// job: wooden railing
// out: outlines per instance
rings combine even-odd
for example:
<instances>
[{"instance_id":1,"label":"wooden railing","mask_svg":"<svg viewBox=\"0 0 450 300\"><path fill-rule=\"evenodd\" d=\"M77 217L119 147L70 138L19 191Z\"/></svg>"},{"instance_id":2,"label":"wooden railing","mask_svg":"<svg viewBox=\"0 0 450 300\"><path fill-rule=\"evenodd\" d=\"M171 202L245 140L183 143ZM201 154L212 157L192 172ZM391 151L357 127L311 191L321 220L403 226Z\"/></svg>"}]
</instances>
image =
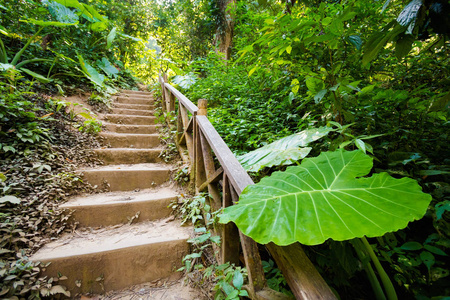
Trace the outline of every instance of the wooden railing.
<instances>
[{"instance_id":1,"label":"wooden railing","mask_svg":"<svg viewBox=\"0 0 450 300\"><path fill-rule=\"evenodd\" d=\"M238 201L239 196L246 186L254 184L252 180L207 118L207 101L203 99L198 101L198 107L167 82L167 76L158 78L161 85L163 102L163 112L177 114L177 124L176 143L183 160L190 165L190 178L196 193L205 192L209 194L211 208L213 211L229 206ZM247 288L251 299L289 299L289 297L267 287L258 246L252 239L242 234L233 223L216 225L214 229L216 235L221 236L221 247L217 258L220 263L230 262L239 265L240 261L240 250L242 250L244 260L248 273L249 284ZM337 299L333 293L309 260L298 243L288 246L281 247L271 243L266 246L282 272L297 299Z\"/></svg>"}]
</instances>

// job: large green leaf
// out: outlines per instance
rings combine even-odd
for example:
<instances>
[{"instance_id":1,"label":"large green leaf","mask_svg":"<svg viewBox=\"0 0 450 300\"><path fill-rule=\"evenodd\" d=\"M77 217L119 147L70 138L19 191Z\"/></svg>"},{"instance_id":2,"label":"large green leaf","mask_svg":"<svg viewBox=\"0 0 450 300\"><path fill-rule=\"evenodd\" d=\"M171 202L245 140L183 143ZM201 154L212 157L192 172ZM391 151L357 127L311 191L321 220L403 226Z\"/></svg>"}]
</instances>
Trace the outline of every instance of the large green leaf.
<instances>
[{"instance_id":1,"label":"large green leaf","mask_svg":"<svg viewBox=\"0 0 450 300\"><path fill-rule=\"evenodd\" d=\"M103 31L107 29L107 22L106 22L100 21L102 22L96 22L91 24L90 27L91 30L97 32Z\"/></svg>"},{"instance_id":2,"label":"large green leaf","mask_svg":"<svg viewBox=\"0 0 450 300\"><path fill-rule=\"evenodd\" d=\"M116 77L119 72L110 62L106 57L103 57L101 61L99 60L96 61L97 66L101 69L110 77Z\"/></svg>"},{"instance_id":3,"label":"large green leaf","mask_svg":"<svg viewBox=\"0 0 450 300\"><path fill-rule=\"evenodd\" d=\"M384 27L382 31L374 33L369 39L365 45L364 49L364 53L362 59L362 64L365 65L374 59L375 59L381 49L390 41L401 33L405 31L407 28L401 25L394 21Z\"/></svg>"},{"instance_id":4,"label":"large green leaf","mask_svg":"<svg viewBox=\"0 0 450 300\"><path fill-rule=\"evenodd\" d=\"M83 4L84 8L93 16L95 21L105 22L106 23L108 22L107 18L99 13L93 6L87 4Z\"/></svg>"},{"instance_id":5,"label":"large green leaf","mask_svg":"<svg viewBox=\"0 0 450 300\"><path fill-rule=\"evenodd\" d=\"M9 36L9 34L6 29L6 28L0 25L0 33L4 35Z\"/></svg>"},{"instance_id":6,"label":"large green leaf","mask_svg":"<svg viewBox=\"0 0 450 300\"><path fill-rule=\"evenodd\" d=\"M100 86L103 86L103 82L105 78L104 75L99 74L97 70L87 63L86 63L81 55L78 55L80 65L85 76L91 80L91 81Z\"/></svg>"},{"instance_id":7,"label":"large green leaf","mask_svg":"<svg viewBox=\"0 0 450 300\"><path fill-rule=\"evenodd\" d=\"M10 69L15 69L15 66L11 64L5 63L0 63L0 71L6 71Z\"/></svg>"},{"instance_id":8,"label":"large green leaf","mask_svg":"<svg viewBox=\"0 0 450 300\"><path fill-rule=\"evenodd\" d=\"M319 128L314 128L305 130L278 140L270 144L250 152L244 155L239 156L238 159L246 171L256 172L265 167L284 165L290 165L307 156L311 150L307 145L312 142L321 138L333 130L331 127L321 127Z\"/></svg>"},{"instance_id":9,"label":"large green leaf","mask_svg":"<svg viewBox=\"0 0 450 300\"><path fill-rule=\"evenodd\" d=\"M409 53L412 48L412 45L415 40L414 36L409 34L406 34L402 36L397 40L395 50L395 54L398 59L400 59L404 57Z\"/></svg>"},{"instance_id":10,"label":"large green leaf","mask_svg":"<svg viewBox=\"0 0 450 300\"><path fill-rule=\"evenodd\" d=\"M78 24L79 23L78 21L71 23L66 23L54 21L48 21L31 19L22 20L22 19L19 21L23 22L41 26L45 27L52 26L62 27L67 26L73 26Z\"/></svg>"},{"instance_id":11,"label":"large green leaf","mask_svg":"<svg viewBox=\"0 0 450 300\"><path fill-rule=\"evenodd\" d=\"M71 7L76 8L81 11L84 9L83 5L77 0L53 0L53 1L58 3L67 7Z\"/></svg>"},{"instance_id":12,"label":"large green leaf","mask_svg":"<svg viewBox=\"0 0 450 300\"><path fill-rule=\"evenodd\" d=\"M58 21L64 23L73 23L78 21L79 20L78 15L77 15L69 8L64 5L54 1L50 0L43 0L42 3L47 5L49 11L57 20Z\"/></svg>"},{"instance_id":13,"label":"large green leaf","mask_svg":"<svg viewBox=\"0 0 450 300\"><path fill-rule=\"evenodd\" d=\"M117 32L117 28L115 26L109 33L107 37L107 49L108 49L112 46L112 42L113 42L116 36Z\"/></svg>"},{"instance_id":14,"label":"large green leaf","mask_svg":"<svg viewBox=\"0 0 450 300\"><path fill-rule=\"evenodd\" d=\"M198 77L192 72L189 73L184 75L178 75L172 78L174 79L170 80L172 81L172 83L176 84L185 89L189 89L191 86L195 84L198 79Z\"/></svg>"},{"instance_id":15,"label":"large green leaf","mask_svg":"<svg viewBox=\"0 0 450 300\"><path fill-rule=\"evenodd\" d=\"M43 83L48 83L52 81L52 79L44 77L44 76L34 72L28 69L24 68L20 68L20 71L22 71L35 78L39 81Z\"/></svg>"},{"instance_id":16,"label":"large green leaf","mask_svg":"<svg viewBox=\"0 0 450 300\"><path fill-rule=\"evenodd\" d=\"M142 42L142 39L131 36L126 34L121 33L117 33L120 34L118 35L124 38L127 38L137 42Z\"/></svg>"},{"instance_id":17,"label":"large green leaf","mask_svg":"<svg viewBox=\"0 0 450 300\"><path fill-rule=\"evenodd\" d=\"M419 11L423 4L422 0L414 0L404 7L404 8L397 18L397 22L401 25L407 27L405 26L409 26L413 21L413 27L417 18Z\"/></svg>"},{"instance_id":18,"label":"large green leaf","mask_svg":"<svg viewBox=\"0 0 450 300\"><path fill-rule=\"evenodd\" d=\"M361 50L363 42L360 36L358 35L351 35L347 37L347 39L351 44L355 46L355 47L358 51Z\"/></svg>"},{"instance_id":19,"label":"large green leaf","mask_svg":"<svg viewBox=\"0 0 450 300\"><path fill-rule=\"evenodd\" d=\"M369 173L372 167L372 158L358 150L350 152L340 150L335 152L325 152L315 158L305 158L300 166L289 167L285 172L274 172L272 176L263 178L258 184L249 186L241 193L238 204L226 208L220 219L221 224L233 221L244 234L263 244L273 242L279 245L287 245L297 241L309 245L318 245L330 238L339 241L365 236L374 237L403 228L411 221L422 218L432 197L422 192L417 182L409 178L396 179L385 173L376 174L368 178L361 178Z\"/></svg>"}]
</instances>

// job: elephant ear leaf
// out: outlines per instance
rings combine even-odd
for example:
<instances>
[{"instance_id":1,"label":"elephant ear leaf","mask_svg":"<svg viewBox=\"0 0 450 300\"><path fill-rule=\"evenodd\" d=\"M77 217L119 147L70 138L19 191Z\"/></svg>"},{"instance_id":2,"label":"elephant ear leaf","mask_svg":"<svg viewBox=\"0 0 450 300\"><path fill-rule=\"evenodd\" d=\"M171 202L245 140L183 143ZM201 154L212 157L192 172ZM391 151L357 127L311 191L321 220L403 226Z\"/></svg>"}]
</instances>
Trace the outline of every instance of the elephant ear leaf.
<instances>
[{"instance_id":1,"label":"elephant ear leaf","mask_svg":"<svg viewBox=\"0 0 450 300\"><path fill-rule=\"evenodd\" d=\"M374 237L406 227L408 222L422 218L431 200L431 196L422 192L421 188L415 180L408 178L396 179L385 173L379 173L367 178L363 177L369 173L373 164L371 158L359 150L348 152L342 149L335 152L324 152L317 157L304 159L301 165L287 168L285 172L275 172L269 177L265 177L257 184L248 186L240 196L238 204L226 208L220 218L221 223L234 222L243 233L262 245L272 242L278 245L287 245L298 241L307 245L318 245L330 238L339 241L365 236Z\"/></svg>"},{"instance_id":2,"label":"elephant ear leaf","mask_svg":"<svg viewBox=\"0 0 450 300\"><path fill-rule=\"evenodd\" d=\"M79 21L79 18L77 14L68 7L55 1L47 0L43 0L42 3L46 5L49 11L53 17L55 17L58 22L67 23L74 23Z\"/></svg>"},{"instance_id":3,"label":"elephant ear leaf","mask_svg":"<svg viewBox=\"0 0 450 300\"><path fill-rule=\"evenodd\" d=\"M113 77L115 78L119 72L120 71L116 69L106 57L103 57L101 61L99 60L96 61L97 66L105 72L109 77Z\"/></svg>"},{"instance_id":4,"label":"elephant ear leaf","mask_svg":"<svg viewBox=\"0 0 450 300\"><path fill-rule=\"evenodd\" d=\"M99 86L103 86L103 82L105 78L103 75L99 74L97 70L93 67L84 61L83 57L82 56L78 54L79 61L84 75L93 82Z\"/></svg>"},{"instance_id":5,"label":"elephant ear leaf","mask_svg":"<svg viewBox=\"0 0 450 300\"><path fill-rule=\"evenodd\" d=\"M246 154L242 155L237 158L246 171L256 172L265 167L288 165L295 163L297 161L302 159L308 155L312 148L306 147L308 144L323 137L333 130L331 127L321 127L319 128L313 128L305 130L283 138Z\"/></svg>"}]
</instances>

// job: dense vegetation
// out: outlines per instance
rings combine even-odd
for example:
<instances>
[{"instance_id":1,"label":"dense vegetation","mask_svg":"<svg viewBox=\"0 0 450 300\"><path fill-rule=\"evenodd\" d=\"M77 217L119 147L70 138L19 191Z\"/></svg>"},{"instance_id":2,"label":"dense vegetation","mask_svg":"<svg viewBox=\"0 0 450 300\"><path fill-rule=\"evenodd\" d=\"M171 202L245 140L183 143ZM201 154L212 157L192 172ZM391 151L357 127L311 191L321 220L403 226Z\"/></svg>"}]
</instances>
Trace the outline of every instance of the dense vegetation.
<instances>
[{"instance_id":1,"label":"dense vegetation","mask_svg":"<svg viewBox=\"0 0 450 300\"><path fill-rule=\"evenodd\" d=\"M57 208L69 195L90 190L74 172L78 167L95 165L97 161L89 150L101 146L93 135L101 129L101 123L92 111L74 113L72 104L64 101L63 96L79 95L95 107L107 109L110 94L115 93L117 88L135 88L136 80L130 70L138 70L143 77L149 76L152 66L142 65L141 60L155 53L144 44L149 38L148 29L138 22L146 20L143 13L125 1L109 1L100 5L95 1L45 1L19 1L1 0L0 5L0 237L0 299L39 298L43 296L57 297L69 294L62 286L64 278L41 278L38 271L45 266L29 261L28 257L47 241L70 229L67 225L68 213ZM141 10L145 13L145 7L140 5Z\"/></svg>"},{"instance_id":2,"label":"dense vegetation","mask_svg":"<svg viewBox=\"0 0 450 300\"><path fill-rule=\"evenodd\" d=\"M56 204L80 182L72 173L74 166L88 162L88 155L77 150L96 144L86 132L97 132L101 126L88 111L81 122L56 96L90 92L91 103L108 104L108 98L118 87L133 88L137 76L149 82L155 81L159 69L169 72L172 81L193 101L204 98L209 100L209 118L232 150L241 155L303 130L327 128L325 135L309 144L308 157L316 157L327 151L360 149L373 157L374 164L369 174L386 172L395 178L407 177L415 180L432 199L425 216L404 229L369 240L401 299L439 299L450 295L448 249L450 245L448 129L450 86L449 0L328 1L286 1L264 0L253 1L199 0L160 1L140 0L63 0L21 1L1 0L0 5L0 183L0 218L2 234L0 256L1 297L37 297L41 294L64 293L51 282L38 280L36 268L25 259L46 237L55 236L63 230L65 216L56 211ZM328 240L323 244L305 248L310 258L330 285L344 299L375 298L364 272L367 262L353 240L339 242ZM265 264L272 288L287 292L280 274L269 259ZM256 182L286 166L280 163L258 167L251 174ZM75 138L83 143L71 144Z\"/></svg>"},{"instance_id":3,"label":"dense vegetation","mask_svg":"<svg viewBox=\"0 0 450 300\"><path fill-rule=\"evenodd\" d=\"M166 34L158 37L164 56L175 63L173 82L193 101L203 98L209 100L209 117L229 146L238 156L302 130L329 126L332 130L324 137L310 144L312 158L325 151L360 149L374 158L372 173L386 172L396 178L408 177L416 180L424 191L434 197L421 221L411 222L405 229L369 240L393 282L399 298L436 299L450 295L448 250L449 240L448 130L450 57L448 1L275 1L220 1L229 3L226 17L234 20L233 43L230 60L224 61L216 38L223 30L220 11L211 9L211 1L169 1L160 8L168 22L159 25L158 32ZM359 276L366 262L357 252L354 241L338 242L330 241L308 248L308 254L330 285L337 290L342 299L374 298L365 276ZM272 167L258 168L252 173L256 181L284 167L272 163ZM207 29L207 23L213 31L201 32L199 28Z\"/></svg>"}]
</instances>

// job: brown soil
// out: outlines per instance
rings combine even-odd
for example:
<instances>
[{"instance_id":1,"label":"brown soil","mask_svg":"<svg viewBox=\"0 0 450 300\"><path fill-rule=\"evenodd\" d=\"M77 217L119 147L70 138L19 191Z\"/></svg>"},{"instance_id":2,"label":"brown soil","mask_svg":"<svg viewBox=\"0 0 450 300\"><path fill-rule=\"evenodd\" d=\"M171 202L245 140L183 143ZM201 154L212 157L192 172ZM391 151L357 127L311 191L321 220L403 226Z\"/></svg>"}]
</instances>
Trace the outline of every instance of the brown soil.
<instances>
[{"instance_id":1,"label":"brown soil","mask_svg":"<svg viewBox=\"0 0 450 300\"><path fill-rule=\"evenodd\" d=\"M109 292L104 295L81 296L80 300L195 300L201 300L206 299L196 290L188 286L184 285L183 281L181 280L174 282L165 282L157 281L134 286L123 290Z\"/></svg>"}]
</instances>

